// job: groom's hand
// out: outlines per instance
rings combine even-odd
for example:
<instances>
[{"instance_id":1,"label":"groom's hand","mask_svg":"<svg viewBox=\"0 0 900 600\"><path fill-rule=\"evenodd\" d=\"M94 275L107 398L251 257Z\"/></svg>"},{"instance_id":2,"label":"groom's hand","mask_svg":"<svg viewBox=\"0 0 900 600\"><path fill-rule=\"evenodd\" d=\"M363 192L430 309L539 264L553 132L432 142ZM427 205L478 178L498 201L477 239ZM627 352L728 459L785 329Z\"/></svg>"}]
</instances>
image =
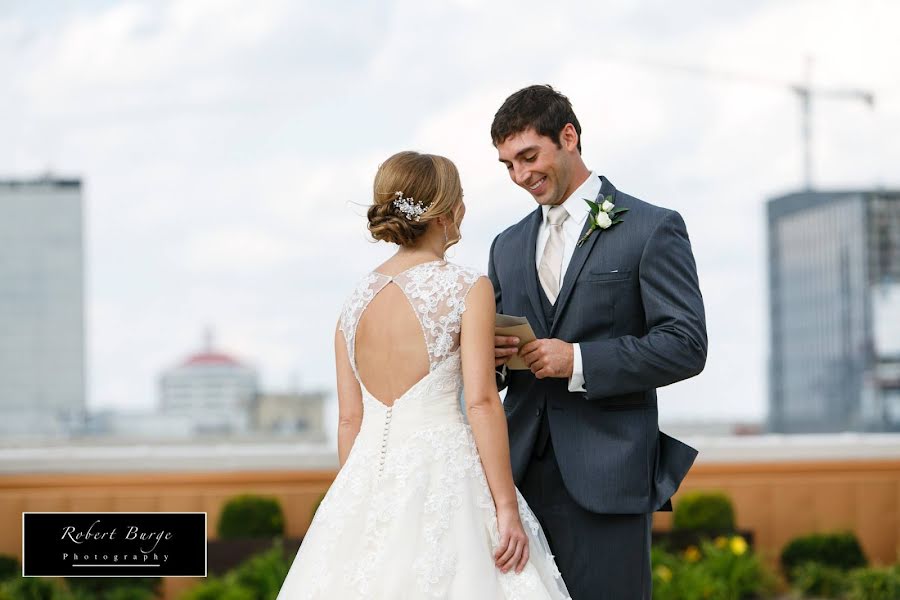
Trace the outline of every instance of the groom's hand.
<instances>
[{"instance_id":1,"label":"groom's hand","mask_svg":"<svg viewBox=\"0 0 900 600\"><path fill-rule=\"evenodd\" d=\"M511 357L517 354L518 348L519 338L512 336L495 336L495 367L498 367L507 363Z\"/></svg>"},{"instance_id":2,"label":"groom's hand","mask_svg":"<svg viewBox=\"0 0 900 600\"><path fill-rule=\"evenodd\" d=\"M555 338L553 339L538 339L524 345L520 352L526 364L539 380L547 377L568 378L572 376L574 361L574 345Z\"/></svg>"}]
</instances>

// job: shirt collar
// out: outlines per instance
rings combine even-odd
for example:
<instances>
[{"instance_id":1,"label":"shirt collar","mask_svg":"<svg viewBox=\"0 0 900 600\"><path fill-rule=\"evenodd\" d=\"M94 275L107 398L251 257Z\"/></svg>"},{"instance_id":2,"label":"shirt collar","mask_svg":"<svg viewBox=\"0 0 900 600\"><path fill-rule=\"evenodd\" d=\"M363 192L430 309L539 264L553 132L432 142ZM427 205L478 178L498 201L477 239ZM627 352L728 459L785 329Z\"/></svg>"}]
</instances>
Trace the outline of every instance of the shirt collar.
<instances>
[{"instance_id":1,"label":"shirt collar","mask_svg":"<svg viewBox=\"0 0 900 600\"><path fill-rule=\"evenodd\" d=\"M588 177L561 205L565 208L573 222L582 223L586 218L589 211L584 199L595 201L599 195L602 183L599 177L592 170ZM542 205L542 215L545 222L550 206Z\"/></svg>"}]
</instances>

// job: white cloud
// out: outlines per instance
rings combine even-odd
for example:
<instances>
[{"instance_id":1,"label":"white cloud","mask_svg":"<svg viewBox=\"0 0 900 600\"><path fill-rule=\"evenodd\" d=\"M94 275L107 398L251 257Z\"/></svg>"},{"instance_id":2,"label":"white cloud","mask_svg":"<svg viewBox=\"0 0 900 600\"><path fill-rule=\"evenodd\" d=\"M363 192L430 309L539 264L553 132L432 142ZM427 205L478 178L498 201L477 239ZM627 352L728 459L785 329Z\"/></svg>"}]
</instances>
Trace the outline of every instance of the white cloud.
<instances>
[{"instance_id":1,"label":"white cloud","mask_svg":"<svg viewBox=\"0 0 900 600\"><path fill-rule=\"evenodd\" d=\"M235 228L224 228L200 233L189 240L186 248L177 249L176 254L184 258L186 268L199 273L206 271L230 272L256 269L267 270L298 259L305 248L295 241L277 237L261 229Z\"/></svg>"},{"instance_id":2,"label":"white cloud","mask_svg":"<svg viewBox=\"0 0 900 600\"><path fill-rule=\"evenodd\" d=\"M28 175L49 165L86 178L92 404L149 405L157 372L197 346L204 325L216 324L224 346L260 367L268 385L283 386L297 371L307 385L333 386L332 340L336 315L354 280L389 255L390 247L367 242L363 215L377 164L395 151L409 148L445 154L460 166L469 211L455 260L483 268L492 235L533 208L532 200L510 183L489 142L493 113L508 94L528 83L550 82L570 96L583 124L586 161L627 192L683 212L691 235L707 307L712 354L703 376L660 391L663 417L761 416L765 409L766 308L763 203L767 196L794 188L800 181L799 110L789 90L720 78L702 78L660 64L690 64L783 80L800 78L805 54L814 53L816 84L884 89L873 113L851 102L824 100L814 103L816 176L826 186L898 185L893 158L900 155L899 48L891 30L900 13L894 2L807 1L713 5L695 0L668 11L657 2L624 2L546 9L546 2L338 3L329 7L278 0L204 2L117 2L46 16L48 8L0 12L0 65L8 75L9 93L0 98L0 160L12 174Z\"/></svg>"}]
</instances>

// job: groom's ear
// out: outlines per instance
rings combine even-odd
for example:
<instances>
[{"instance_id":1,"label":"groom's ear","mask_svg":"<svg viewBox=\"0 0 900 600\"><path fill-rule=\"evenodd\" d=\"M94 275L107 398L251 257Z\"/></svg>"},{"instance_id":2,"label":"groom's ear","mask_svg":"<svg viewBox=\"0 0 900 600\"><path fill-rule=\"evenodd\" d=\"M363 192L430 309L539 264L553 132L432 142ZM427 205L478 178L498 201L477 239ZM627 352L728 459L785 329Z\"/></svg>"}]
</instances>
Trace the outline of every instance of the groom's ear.
<instances>
[{"instance_id":1,"label":"groom's ear","mask_svg":"<svg viewBox=\"0 0 900 600\"><path fill-rule=\"evenodd\" d=\"M559 145L566 150L570 152L574 151L578 151L579 137L580 137L573 124L567 123L560 132Z\"/></svg>"}]
</instances>

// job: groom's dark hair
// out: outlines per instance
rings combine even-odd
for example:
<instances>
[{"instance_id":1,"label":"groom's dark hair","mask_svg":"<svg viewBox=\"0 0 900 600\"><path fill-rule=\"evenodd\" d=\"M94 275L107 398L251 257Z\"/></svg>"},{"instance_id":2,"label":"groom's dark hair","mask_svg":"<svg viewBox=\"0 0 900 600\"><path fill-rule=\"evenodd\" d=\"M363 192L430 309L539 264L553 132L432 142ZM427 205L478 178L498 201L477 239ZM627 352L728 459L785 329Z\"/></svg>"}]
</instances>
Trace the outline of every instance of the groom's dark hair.
<instances>
[{"instance_id":1,"label":"groom's dark hair","mask_svg":"<svg viewBox=\"0 0 900 600\"><path fill-rule=\"evenodd\" d=\"M535 130L539 135L548 137L553 140L557 147L561 147L560 134L566 124L571 123L578 134L577 150L581 154L581 127L568 98L548 85L532 85L516 92L507 98L494 116L491 131L492 141L495 147L514 135L531 128Z\"/></svg>"}]
</instances>

